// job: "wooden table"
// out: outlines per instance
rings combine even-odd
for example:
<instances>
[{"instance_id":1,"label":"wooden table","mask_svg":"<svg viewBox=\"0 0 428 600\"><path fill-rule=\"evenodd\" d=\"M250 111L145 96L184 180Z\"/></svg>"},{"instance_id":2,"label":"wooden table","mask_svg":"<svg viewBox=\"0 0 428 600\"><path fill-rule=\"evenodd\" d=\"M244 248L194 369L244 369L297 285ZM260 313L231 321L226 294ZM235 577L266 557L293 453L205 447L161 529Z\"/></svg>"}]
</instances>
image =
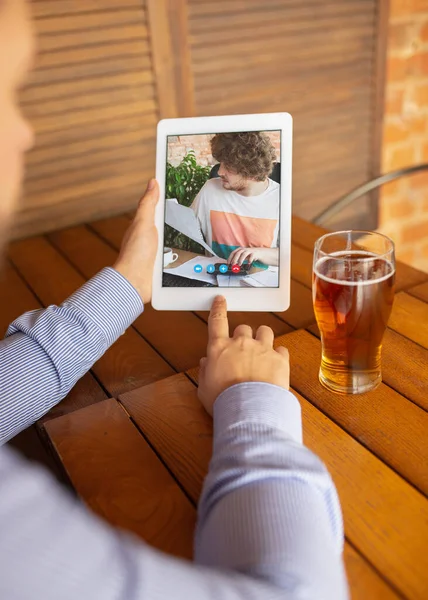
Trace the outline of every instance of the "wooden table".
<instances>
[{"instance_id":1,"label":"wooden table","mask_svg":"<svg viewBox=\"0 0 428 600\"><path fill-rule=\"evenodd\" d=\"M400 263L397 268L397 294L383 349L383 384L372 393L355 397L335 396L320 386L317 379L320 357L320 344L312 310L311 291L312 242L324 231L295 217L293 227L291 308L285 313L230 313L231 328L242 322L255 327L266 323L274 329L277 344L287 345L291 355L291 383L302 404L305 443L323 459L332 474L341 499L346 530L345 561L354 599L428 599L428 414L428 275ZM199 404L196 394L199 358L205 353L207 337L207 313L156 312L148 305L144 313L74 388L67 398L26 433L34 440L43 440L38 453L49 451L83 500L111 523L132 531L156 547L179 556L191 557L195 510L211 453L212 422ZM130 218L126 215L11 244L10 260L0 278L0 326L4 329L10 321L24 311L60 302L101 268L112 263Z\"/></svg>"}]
</instances>

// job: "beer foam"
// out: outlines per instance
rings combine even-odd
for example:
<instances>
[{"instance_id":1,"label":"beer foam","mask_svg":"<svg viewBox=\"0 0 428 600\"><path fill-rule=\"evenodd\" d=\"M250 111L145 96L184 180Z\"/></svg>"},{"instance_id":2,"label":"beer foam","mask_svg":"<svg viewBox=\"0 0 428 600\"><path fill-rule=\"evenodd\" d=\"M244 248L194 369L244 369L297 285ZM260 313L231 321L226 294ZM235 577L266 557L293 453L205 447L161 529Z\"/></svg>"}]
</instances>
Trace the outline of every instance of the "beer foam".
<instances>
[{"instance_id":1,"label":"beer foam","mask_svg":"<svg viewBox=\"0 0 428 600\"><path fill-rule=\"evenodd\" d=\"M380 283L395 275L395 269L392 263L381 256L367 251L355 250L341 251L337 251L319 259L314 267L314 272L317 277L327 282L338 285L349 286L357 286L370 285L376 283ZM321 264L329 260L333 257L348 256L353 254L366 256L361 260L365 261L368 259L380 260L386 263L390 269L389 273L381 277L360 281L351 281L340 279L334 279L323 274L318 270Z\"/></svg>"}]
</instances>

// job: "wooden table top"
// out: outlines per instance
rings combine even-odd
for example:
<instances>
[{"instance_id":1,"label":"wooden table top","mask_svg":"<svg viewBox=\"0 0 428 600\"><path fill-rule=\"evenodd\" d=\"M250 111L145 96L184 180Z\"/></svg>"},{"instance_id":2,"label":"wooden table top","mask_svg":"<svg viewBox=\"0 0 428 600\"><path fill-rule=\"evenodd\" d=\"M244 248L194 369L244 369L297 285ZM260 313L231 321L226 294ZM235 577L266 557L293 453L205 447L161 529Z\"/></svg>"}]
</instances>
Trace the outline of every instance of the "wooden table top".
<instances>
[{"instance_id":1,"label":"wooden table top","mask_svg":"<svg viewBox=\"0 0 428 600\"><path fill-rule=\"evenodd\" d=\"M286 313L230 313L231 328L243 322L255 327L265 323L274 329L277 344L287 345L291 356L291 384L302 405L305 444L320 456L333 476L341 500L346 532L345 562L354 599L428 599L428 466L428 275L403 264L397 264L397 293L383 348L383 384L373 392L352 398L331 394L318 383L320 344L312 308L311 289L312 246L323 229L294 217L293 224L291 307ZM69 393L68 397L45 416L35 427L59 461L73 487L87 504L111 523L130 530L158 548L178 556L191 557L196 505L211 454L212 422L198 402L196 392L199 359L205 352L207 337L207 312L155 312L149 305L144 312ZM60 302L103 267L112 264L130 217L125 215L13 243L10 249L10 260L0 275L0 330L22 312Z\"/></svg>"}]
</instances>

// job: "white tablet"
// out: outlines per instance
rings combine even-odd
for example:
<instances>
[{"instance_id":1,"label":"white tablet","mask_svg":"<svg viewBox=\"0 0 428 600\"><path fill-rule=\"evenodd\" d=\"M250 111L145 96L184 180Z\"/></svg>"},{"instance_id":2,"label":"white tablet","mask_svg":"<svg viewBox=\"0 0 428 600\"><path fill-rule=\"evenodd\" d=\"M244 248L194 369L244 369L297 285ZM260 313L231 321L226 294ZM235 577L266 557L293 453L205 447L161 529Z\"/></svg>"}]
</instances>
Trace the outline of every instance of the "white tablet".
<instances>
[{"instance_id":1,"label":"white tablet","mask_svg":"<svg viewBox=\"0 0 428 600\"><path fill-rule=\"evenodd\" d=\"M229 311L284 311L289 307L290 289L291 202L292 118L288 113L275 113L161 120L158 125L156 174L160 187L160 200L156 215L156 223L159 233L159 247L154 270L152 305L159 310L208 310L217 294L227 297Z\"/></svg>"}]
</instances>

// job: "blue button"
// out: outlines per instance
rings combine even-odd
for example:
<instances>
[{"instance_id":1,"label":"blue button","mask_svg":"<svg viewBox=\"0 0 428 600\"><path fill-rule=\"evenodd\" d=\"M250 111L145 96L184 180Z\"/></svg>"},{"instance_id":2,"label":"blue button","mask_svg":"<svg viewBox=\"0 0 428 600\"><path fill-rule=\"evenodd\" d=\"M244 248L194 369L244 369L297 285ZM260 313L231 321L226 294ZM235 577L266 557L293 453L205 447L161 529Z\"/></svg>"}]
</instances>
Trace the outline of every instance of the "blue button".
<instances>
[{"instance_id":1,"label":"blue button","mask_svg":"<svg viewBox=\"0 0 428 600\"><path fill-rule=\"evenodd\" d=\"M211 274L215 272L215 266L213 264L209 264L206 269L207 271L207 273Z\"/></svg>"},{"instance_id":2,"label":"blue button","mask_svg":"<svg viewBox=\"0 0 428 600\"><path fill-rule=\"evenodd\" d=\"M219 268L220 272L222 273L226 273L228 270L228 265L226 264L221 264Z\"/></svg>"},{"instance_id":3,"label":"blue button","mask_svg":"<svg viewBox=\"0 0 428 600\"><path fill-rule=\"evenodd\" d=\"M194 269L195 273L201 273L203 269L201 265L198 264L194 266Z\"/></svg>"}]
</instances>

